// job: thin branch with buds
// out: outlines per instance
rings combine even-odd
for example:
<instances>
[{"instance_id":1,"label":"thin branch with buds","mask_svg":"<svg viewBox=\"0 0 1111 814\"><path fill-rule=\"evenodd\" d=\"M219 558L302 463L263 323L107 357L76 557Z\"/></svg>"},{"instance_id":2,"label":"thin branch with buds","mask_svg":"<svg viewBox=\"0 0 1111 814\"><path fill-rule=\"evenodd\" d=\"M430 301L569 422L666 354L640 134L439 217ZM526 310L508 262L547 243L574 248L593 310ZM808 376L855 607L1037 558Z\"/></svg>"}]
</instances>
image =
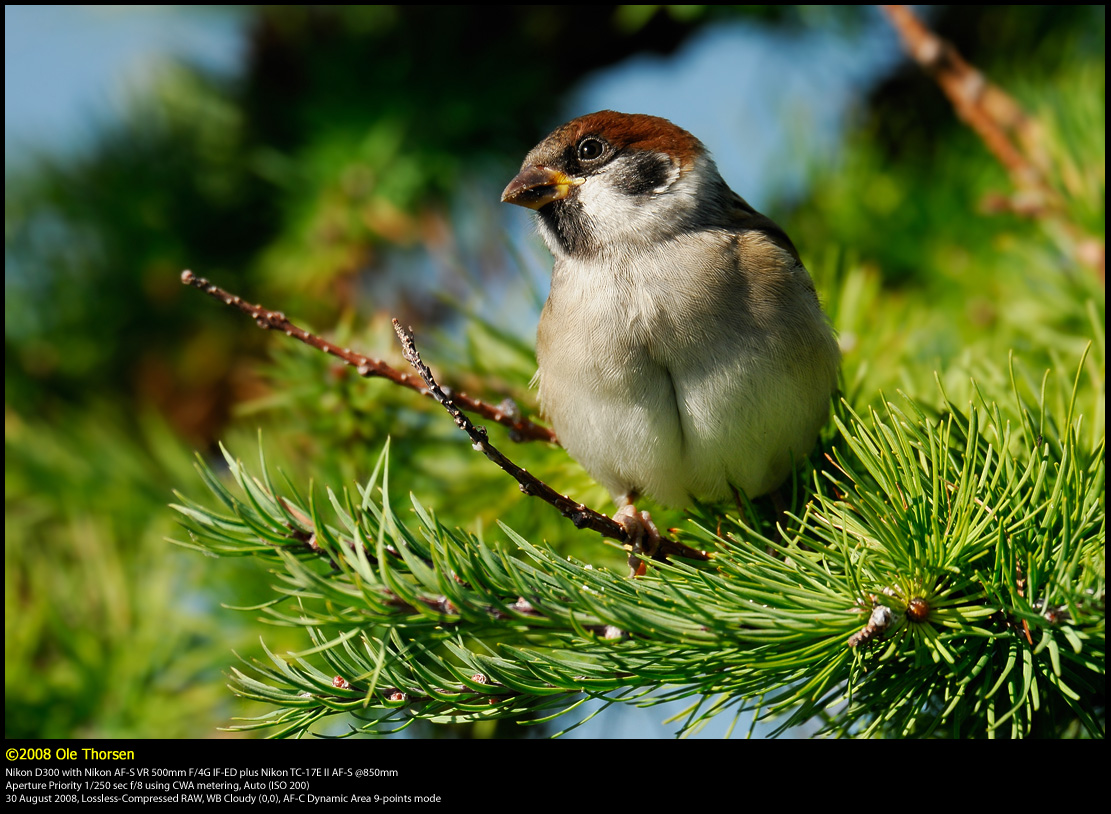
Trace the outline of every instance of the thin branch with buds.
<instances>
[{"instance_id":1,"label":"thin branch with buds","mask_svg":"<svg viewBox=\"0 0 1111 814\"><path fill-rule=\"evenodd\" d=\"M261 328L283 332L288 336L335 357L355 368L359 375L367 378L380 377L429 397L433 396L422 381L412 374L399 371L385 362L342 348L295 325L282 312L269 310L246 301L222 289L209 281L186 270L181 275L182 283L200 290L252 317ZM452 398L462 409L509 428L511 440L520 441L536 440L559 443L553 431L521 417L515 405L510 402L495 406L469 396L461 392L452 392Z\"/></svg>"}]
</instances>

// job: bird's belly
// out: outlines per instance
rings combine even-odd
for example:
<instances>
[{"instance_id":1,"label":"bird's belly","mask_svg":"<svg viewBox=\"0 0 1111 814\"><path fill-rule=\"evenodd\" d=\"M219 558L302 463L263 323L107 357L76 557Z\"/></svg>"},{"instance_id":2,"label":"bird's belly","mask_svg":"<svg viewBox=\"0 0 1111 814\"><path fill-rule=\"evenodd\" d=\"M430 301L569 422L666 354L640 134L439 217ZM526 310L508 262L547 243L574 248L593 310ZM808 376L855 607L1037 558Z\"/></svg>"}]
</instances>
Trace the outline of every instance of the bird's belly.
<instances>
[{"instance_id":1,"label":"bird's belly","mask_svg":"<svg viewBox=\"0 0 1111 814\"><path fill-rule=\"evenodd\" d=\"M733 486L753 498L774 489L787 475L793 461L807 455L828 409L828 397L803 401L815 388L785 371L768 371L753 358L733 358L729 364L708 365L687 359L682 376L674 374L643 348L623 348L619 358L604 354L565 355L558 359L542 360L539 379L541 404L567 452L616 497L631 493L644 494L664 504L679 507L689 504L692 498L710 502L731 498Z\"/></svg>"}]
</instances>

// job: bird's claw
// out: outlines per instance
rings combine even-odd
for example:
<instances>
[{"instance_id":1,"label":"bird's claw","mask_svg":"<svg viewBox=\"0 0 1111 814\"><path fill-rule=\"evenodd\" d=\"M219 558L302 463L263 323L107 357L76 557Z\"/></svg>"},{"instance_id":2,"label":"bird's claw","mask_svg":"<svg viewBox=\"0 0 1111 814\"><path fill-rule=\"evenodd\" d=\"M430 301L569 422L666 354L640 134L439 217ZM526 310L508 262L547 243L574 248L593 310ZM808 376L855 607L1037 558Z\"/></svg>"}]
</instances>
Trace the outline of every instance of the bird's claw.
<instances>
[{"instance_id":1,"label":"bird's claw","mask_svg":"<svg viewBox=\"0 0 1111 814\"><path fill-rule=\"evenodd\" d=\"M659 549L661 540L659 532L648 512L638 511L632 503L626 503L619 508L613 518L626 533L626 544L631 547L629 563L634 575L642 575L646 569L642 557L652 558Z\"/></svg>"}]
</instances>

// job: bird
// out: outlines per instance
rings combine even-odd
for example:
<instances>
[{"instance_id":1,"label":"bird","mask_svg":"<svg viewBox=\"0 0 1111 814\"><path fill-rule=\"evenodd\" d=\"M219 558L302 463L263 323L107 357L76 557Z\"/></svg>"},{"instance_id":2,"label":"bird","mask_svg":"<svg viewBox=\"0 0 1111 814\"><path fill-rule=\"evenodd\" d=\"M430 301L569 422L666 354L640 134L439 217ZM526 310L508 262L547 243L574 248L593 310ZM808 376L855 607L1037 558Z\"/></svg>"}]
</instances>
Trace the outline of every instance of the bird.
<instances>
[{"instance_id":1,"label":"bird","mask_svg":"<svg viewBox=\"0 0 1111 814\"><path fill-rule=\"evenodd\" d=\"M812 280L788 234L727 186L703 142L665 118L605 110L576 118L553 131L526 155L519 171L502 192L502 201L533 210L540 234L554 258L551 287L539 321L536 346L539 407L567 453L610 492L619 508L613 517L637 544L658 534L649 514L635 508L641 496L674 508L768 494L779 487L811 451L828 416L840 365L839 347Z\"/></svg>"}]
</instances>

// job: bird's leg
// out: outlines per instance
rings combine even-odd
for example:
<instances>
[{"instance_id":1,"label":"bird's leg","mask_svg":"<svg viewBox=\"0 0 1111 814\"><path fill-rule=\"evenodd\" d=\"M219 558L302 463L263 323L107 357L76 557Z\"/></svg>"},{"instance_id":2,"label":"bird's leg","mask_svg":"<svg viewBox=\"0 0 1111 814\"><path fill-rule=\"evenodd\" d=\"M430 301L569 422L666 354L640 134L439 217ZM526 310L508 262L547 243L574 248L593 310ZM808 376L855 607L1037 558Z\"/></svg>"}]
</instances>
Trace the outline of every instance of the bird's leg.
<instances>
[{"instance_id":1,"label":"bird's leg","mask_svg":"<svg viewBox=\"0 0 1111 814\"><path fill-rule=\"evenodd\" d=\"M648 512L638 511L634 504L637 495L631 492L624 495L617 501L619 507L613 518L627 533L627 542L632 548L629 558L629 563L634 575L642 575L645 570L645 565L640 556L653 557L660 546L660 535Z\"/></svg>"},{"instance_id":2,"label":"bird's leg","mask_svg":"<svg viewBox=\"0 0 1111 814\"><path fill-rule=\"evenodd\" d=\"M788 513L791 507L790 495L782 485L769 494L775 513L774 527L782 539L782 530L786 528L788 520Z\"/></svg>"},{"instance_id":3,"label":"bird's leg","mask_svg":"<svg viewBox=\"0 0 1111 814\"><path fill-rule=\"evenodd\" d=\"M745 512L745 507L740 490L730 482L729 487L732 493L733 499L738 512L738 517L743 519ZM721 538L721 523L719 518L717 534Z\"/></svg>"}]
</instances>

